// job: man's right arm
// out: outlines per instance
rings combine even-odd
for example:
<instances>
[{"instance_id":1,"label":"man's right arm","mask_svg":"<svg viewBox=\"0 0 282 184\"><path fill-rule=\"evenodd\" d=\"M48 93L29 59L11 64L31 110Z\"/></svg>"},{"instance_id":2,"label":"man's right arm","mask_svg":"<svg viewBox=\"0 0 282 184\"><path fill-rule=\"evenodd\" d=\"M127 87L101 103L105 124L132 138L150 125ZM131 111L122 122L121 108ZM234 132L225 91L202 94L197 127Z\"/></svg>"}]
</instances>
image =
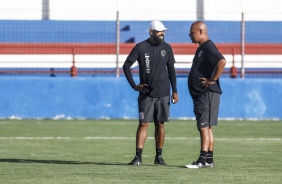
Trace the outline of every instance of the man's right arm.
<instances>
[{"instance_id":1,"label":"man's right arm","mask_svg":"<svg viewBox=\"0 0 282 184\"><path fill-rule=\"evenodd\" d=\"M127 59L124 64L123 66L123 70L127 80L132 88L134 89L136 85L131 72L131 69L130 69L133 64L132 62L131 62Z\"/></svg>"}]
</instances>

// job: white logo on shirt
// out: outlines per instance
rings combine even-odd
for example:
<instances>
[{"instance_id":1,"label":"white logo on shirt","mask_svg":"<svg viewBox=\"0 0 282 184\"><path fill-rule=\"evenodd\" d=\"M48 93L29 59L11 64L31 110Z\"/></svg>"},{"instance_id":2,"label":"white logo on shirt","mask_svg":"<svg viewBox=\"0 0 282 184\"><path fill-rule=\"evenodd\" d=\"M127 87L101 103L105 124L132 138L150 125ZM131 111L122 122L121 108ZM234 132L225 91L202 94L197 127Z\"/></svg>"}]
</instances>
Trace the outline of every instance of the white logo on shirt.
<instances>
[{"instance_id":1,"label":"white logo on shirt","mask_svg":"<svg viewBox=\"0 0 282 184\"><path fill-rule=\"evenodd\" d=\"M198 57L201 57L203 53L203 51L200 51L198 55Z\"/></svg>"},{"instance_id":2,"label":"white logo on shirt","mask_svg":"<svg viewBox=\"0 0 282 184\"><path fill-rule=\"evenodd\" d=\"M146 73L150 73L150 62L149 53L145 53L145 61L146 69Z\"/></svg>"},{"instance_id":3,"label":"white logo on shirt","mask_svg":"<svg viewBox=\"0 0 282 184\"><path fill-rule=\"evenodd\" d=\"M166 51L164 50L163 51L162 49L161 54L163 58L166 54Z\"/></svg>"}]
</instances>

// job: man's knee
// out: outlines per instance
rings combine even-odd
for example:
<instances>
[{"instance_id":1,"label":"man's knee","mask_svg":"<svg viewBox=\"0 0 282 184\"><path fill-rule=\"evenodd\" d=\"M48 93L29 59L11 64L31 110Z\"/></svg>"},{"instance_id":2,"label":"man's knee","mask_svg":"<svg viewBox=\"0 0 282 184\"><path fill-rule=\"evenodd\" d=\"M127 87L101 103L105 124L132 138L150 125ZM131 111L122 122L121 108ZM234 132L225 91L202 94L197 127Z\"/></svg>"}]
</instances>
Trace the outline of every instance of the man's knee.
<instances>
[{"instance_id":1,"label":"man's knee","mask_svg":"<svg viewBox=\"0 0 282 184\"><path fill-rule=\"evenodd\" d=\"M164 128L164 122L154 122L156 128L160 128L160 129Z\"/></svg>"},{"instance_id":2,"label":"man's knee","mask_svg":"<svg viewBox=\"0 0 282 184\"><path fill-rule=\"evenodd\" d=\"M149 125L149 122L145 122L147 123L139 123L139 128L142 129L147 129Z\"/></svg>"},{"instance_id":3,"label":"man's knee","mask_svg":"<svg viewBox=\"0 0 282 184\"><path fill-rule=\"evenodd\" d=\"M199 131L201 135L208 135L209 133L209 127L204 127L202 128L198 128Z\"/></svg>"}]
</instances>

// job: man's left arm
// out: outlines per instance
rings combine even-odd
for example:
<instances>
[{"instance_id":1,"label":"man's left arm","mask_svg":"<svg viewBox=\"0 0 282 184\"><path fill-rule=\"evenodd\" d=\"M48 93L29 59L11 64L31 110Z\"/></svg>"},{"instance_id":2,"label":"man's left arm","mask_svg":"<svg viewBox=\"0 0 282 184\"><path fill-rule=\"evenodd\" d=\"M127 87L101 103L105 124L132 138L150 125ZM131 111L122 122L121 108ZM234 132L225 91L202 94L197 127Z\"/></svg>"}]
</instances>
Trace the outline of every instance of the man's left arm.
<instances>
[{"instance_id":1,"label":"man's left arm","mask_svg":"<svg viewBox=\"0 0 282 184\"><path fill-rule=\"evenodd\" d=\"M170 81L172 88L172 94L173 92L171 99L172 97L172 101L174 104L178 102L177 86L176 75L174 64L174 62L172 62L167 65L169 75Z\"/></svg>"},{"instance_id":2,"label":"man's left arm","mask_svg":"<svg viewBox=\"0 0 282 184\"><path fill-rule=\"evenodd\" d=\"M217 64L214 71L214 75L212 77L213 81L215 82L220 76L223 71L226 64L226 60L225 59L221 59Z\"/></svg>"},{"instance_id":3,"label":"man's left arm","mask_svg":"<svg viewBox=\"0 0 282 184\"><path fill-rule=\"evenodd\" d=\"M225 59L221 59L216 65L213 76L210 78L198 78L201 80L200 85L200 86L205 88L209 86L214 84L219 78L224 69L225 65L226 65L226 61Z\"/></svg>"}]
</instances>

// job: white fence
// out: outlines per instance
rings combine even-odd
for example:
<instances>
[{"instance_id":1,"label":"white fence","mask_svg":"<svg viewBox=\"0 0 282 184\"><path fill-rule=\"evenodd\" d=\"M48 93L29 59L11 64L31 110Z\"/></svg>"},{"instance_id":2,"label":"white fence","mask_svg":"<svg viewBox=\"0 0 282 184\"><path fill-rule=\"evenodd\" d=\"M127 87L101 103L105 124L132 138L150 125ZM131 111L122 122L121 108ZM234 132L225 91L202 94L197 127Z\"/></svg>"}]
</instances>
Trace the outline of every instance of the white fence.
<instances>
[{"instance_id":1,"label":"white fence","mask_svg":"<svg viewBox=\"0 0 282 184\"><path fill-rule=\"evenodd\" d=\"M245 20L248 21L252 20L265 21L281 21L282 19L280 0L205 0L144 0L140 1L134 0L53 0L0 0L0 20L40 20L44 16L51 20L116 20L116 12L120 11L120 20L153 20L157 19L162 20L175 20L179 21L184 20L195 20L199 19L210 20L217 20L240 21L242 11L245 15Z\"/></svg>"}]
</instances>

